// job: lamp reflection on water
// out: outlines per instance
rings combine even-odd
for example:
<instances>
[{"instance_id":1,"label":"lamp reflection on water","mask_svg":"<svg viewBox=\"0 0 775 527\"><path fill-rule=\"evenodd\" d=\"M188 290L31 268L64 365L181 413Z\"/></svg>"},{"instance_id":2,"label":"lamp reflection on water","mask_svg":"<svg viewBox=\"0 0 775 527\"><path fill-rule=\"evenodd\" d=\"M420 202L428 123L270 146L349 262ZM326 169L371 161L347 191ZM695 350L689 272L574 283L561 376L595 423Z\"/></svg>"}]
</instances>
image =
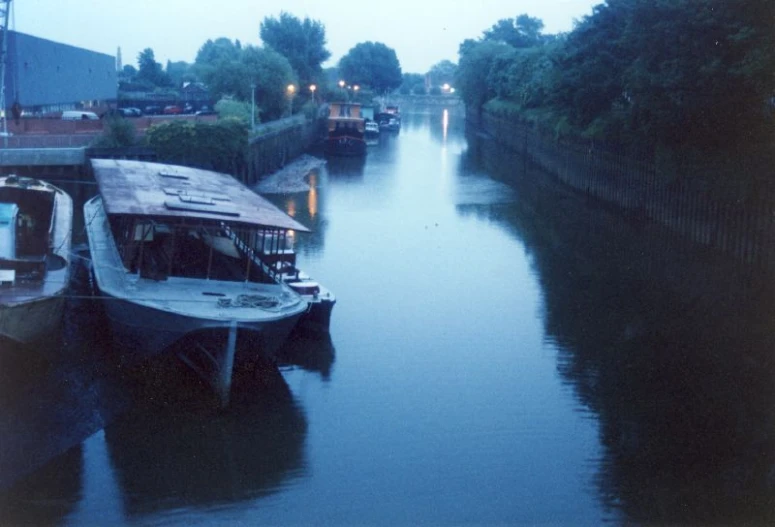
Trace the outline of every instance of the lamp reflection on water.
<instances>
[{"instance_id":1,"label":"lamp reflection on water","mask_svg":"<svg viewBox=\"0 0 775 527\"><path fill-rule=\"evenodd\" d=\"M287 201L286 212L290 217L295 217L296 213L296 204L294 199L290 199Z\"/></svg>"},{"instance_id":2,"label":"lamp reflection on water","mask_svg":"<svg viewBox=\"0 0 775 527\"><path fill-rule=\"evenodd\" d=\"M443 132L443 142L446 143L447 139L448 132L449 118L449 114L448 109L444 109L443 112L442 120Z\"/></svg>"},{"instance_id":3,"label":"lamp reflection on water","mask_svg":"<svg viewBox=\"0 0 775 527\"><path fill-rule=\"evenodd\" d=\"M309 176L309 181L310 189L308 195L308 208L310 216L314 218L317 212L317 190L316 173L312 172Z\"/></svg>"}]
</instances>

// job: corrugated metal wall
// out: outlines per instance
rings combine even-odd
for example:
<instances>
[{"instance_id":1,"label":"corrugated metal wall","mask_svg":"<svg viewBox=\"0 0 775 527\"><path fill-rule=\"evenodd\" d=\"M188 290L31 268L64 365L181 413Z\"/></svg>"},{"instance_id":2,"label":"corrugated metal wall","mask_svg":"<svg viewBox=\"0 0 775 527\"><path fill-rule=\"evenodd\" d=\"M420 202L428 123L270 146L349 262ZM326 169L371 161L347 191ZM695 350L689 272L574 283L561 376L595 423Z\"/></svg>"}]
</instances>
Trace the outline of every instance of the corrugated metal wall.
<instances>
[{"instance_id":1,"label":"corrugated metal wall","mask_svg":"<svg viewBox=\"0 0 775 527\"><path fill-rule=\"evenodd\" d=\"M10 107L17 99L24 108L74 103L91 100L115 100L117 96L117 76L115 58L112 56L12 31L8 32L8 62L6 72L6 103ZM84 31L88 31L88 27L84 26Z\"/></svg>"}]
</instances>

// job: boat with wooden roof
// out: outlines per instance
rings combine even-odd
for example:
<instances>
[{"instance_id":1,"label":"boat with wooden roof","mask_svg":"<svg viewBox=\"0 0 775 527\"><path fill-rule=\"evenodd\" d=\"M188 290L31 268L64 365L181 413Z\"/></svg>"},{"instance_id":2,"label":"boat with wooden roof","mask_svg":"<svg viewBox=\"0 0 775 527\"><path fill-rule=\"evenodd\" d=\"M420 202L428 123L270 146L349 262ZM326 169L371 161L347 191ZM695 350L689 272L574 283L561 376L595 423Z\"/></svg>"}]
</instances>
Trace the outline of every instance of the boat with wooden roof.
<instances>
[{"instance_id":1,"label":"boat with wooden roof","mask_svg":"<svg viewBox=\"0 0 775 527\"><path fill-rule=\"evenodd\" d=\"M330 155L353 156L362 156L366 154L365 127L365 120L361 114L361 105L357 103L342 102L340 103L330 103L329 108L329 115L327 123L327 136L325 140L325 152Z\"/></svg>"},{"instance_id":2,"label":"boat with wooden roof","mask_svg":"<svg viewBox=\"0 0 775 527\"><path fill-rule=\"evenodd\" d=\"M235 355L251 360L270 360L303 315L309 311L310 301L281 280L271 266L284 258L284 241L291 232L305 232L309 230L229 175L194 168L139 161L95 159L91 162L100 193L83 207L95 283L103 296L105 309L116 341L123 347L122 359L134 362L170 349L217 390L223 404L228 404Z\"/></svg>"},{"instance_id":3,"label":"boat with wooden roof","mask_svg":"<svg viewBox=\"0 0 775 527\"><path fill-rule=\"evenodd\" d=\"M64 191L46 182L31 178L10 175L0 178L0 338L27 345L32 344L56 332L61 325L67 287L69 283L73 206L71 197Z\"/></svg>"}]
</instances>

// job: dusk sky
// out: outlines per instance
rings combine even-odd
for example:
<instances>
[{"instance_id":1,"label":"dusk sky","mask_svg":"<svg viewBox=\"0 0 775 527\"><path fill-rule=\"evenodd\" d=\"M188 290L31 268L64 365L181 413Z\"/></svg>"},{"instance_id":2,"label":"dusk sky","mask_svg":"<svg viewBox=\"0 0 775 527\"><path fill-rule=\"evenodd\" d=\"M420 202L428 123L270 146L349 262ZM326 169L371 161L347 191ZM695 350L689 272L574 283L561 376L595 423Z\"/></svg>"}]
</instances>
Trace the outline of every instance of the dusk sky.
<instances>
[{"instance_id":1,"label":"dusk sky","mask_svg":"<svg viewBox=\"0 0 775 527\"><path fill-rule=\"evenodd\" d=\"M136 64L137 54L145 48L153 49L156 60L164 66L168 60L193 62L198 50L206 40L225 37L260 46L259 25L264 18L285 11L299 18L309 17L323 23L326 29L327 47L333 56L324 67L332 66L356 44L367 41L380 42L395 50L404 72L423 73L442 60L458 61L457 51L460 43L467 38L476 38L499 19L512 18L524 13L543 20L546 34L572 30L574 20L591 13L592 7L603 0L488 0L426 1L394 0L390 1L288 0L273 2L257 0L222 0L215 2L190 0L13 0L14 12L10 26L19 32L112 55L121 47L123 64Z\"/></svg>"}]
</instances>

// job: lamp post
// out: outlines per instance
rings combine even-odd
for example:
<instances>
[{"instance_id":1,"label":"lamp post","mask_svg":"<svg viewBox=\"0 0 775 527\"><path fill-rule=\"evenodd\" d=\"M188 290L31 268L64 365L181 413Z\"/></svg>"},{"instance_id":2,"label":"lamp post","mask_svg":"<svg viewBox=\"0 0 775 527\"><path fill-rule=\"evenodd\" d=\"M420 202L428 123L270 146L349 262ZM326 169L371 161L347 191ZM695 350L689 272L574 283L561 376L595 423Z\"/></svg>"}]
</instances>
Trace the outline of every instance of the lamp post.
<instances>
[{"instance_id":1,"label":"lamp post","mask_svg":"<svg viewBox=\"0 0 775 527\"><path fill-rule=\"evenodd\" d=\"M294 85L293 84L289 84L286 89L287 89L288 96L289 100L289 116L292 116L293 108L293 97L296 89Z\"/></svg>"},{"instance_id":2,"label":"lamp post","mask_svg":"<svg viewBox=\"0 0 775 527\"><path fill-rule=\"evenodd\" d=\"M254 131L255 129L255 92L256 84L251 82L251 130Z\"/></svg>"},{"instance_id":3,"label":"lamp post","mask_svg":"<svg viewBox=\"0 0 775 527\"><path fill-rule=\"evenodd\" d=\"M310 92L311 92L311 96L313 104L315 104L315 92L317 88L315 84L311 84L309 88Z\"/></svg>"},{"instance_id":4,"label":"lamp post","mask_svg":"<svg viewBox=\"0 0 775 527\"><path fill-rule=\"evenodd\" d=\"M343 96L347 95L346 94L345 88L345 84L346 84L344 80L340 80L338 83L338 84L340 88L343 92ZM346 97L344 97L342 98L346 99Z\"/></svg>"}]
</instances>

